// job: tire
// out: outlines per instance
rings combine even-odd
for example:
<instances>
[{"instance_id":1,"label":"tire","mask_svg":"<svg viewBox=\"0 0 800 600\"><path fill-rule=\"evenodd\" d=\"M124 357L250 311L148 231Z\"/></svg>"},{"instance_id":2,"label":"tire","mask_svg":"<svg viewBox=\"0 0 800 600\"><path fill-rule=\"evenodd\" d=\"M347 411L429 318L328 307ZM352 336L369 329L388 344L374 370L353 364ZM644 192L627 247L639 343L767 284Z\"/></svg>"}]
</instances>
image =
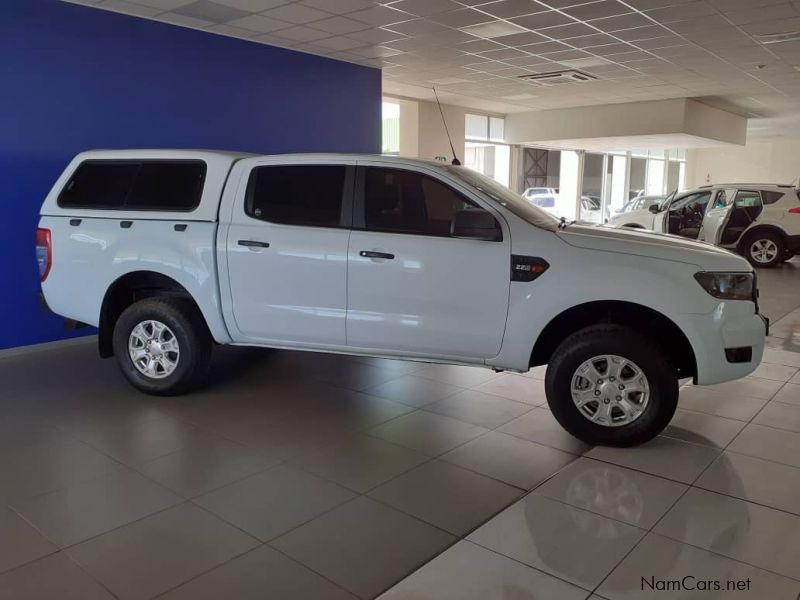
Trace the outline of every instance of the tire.
<instances>
[{"instance_id":1,"label":"tire","mask_svg":"<svg viewBox=\"0 0 800 600\"><path fill-rule=\"evenodd\" d=\"M748 235L742 245L743 254L753 267L771 268L783 262L786 251L782 237L774 232L766 231L762 233L757 232ZM757 248L763 249L758 253Z\"/></svg>"},{"instance_id":2,"label":"tire","mask_svg":"<svg viewBox=\"0 0 800 600\"><path fill-rule=\"evenodd\" d=\"M211 356L212 338L201 314L191 302L180 299L164 297L155 297L139 301L130 306L121 314L114 327L113 340L114 352L121 370L131 384L144 393L161 396L177 395L191 390L199 385L205 373ZM140 369L134 362L132 355L136 350L144 352L151 351L150 356L139 359ZM147 373L143 371L149 365L156 365ZM146 339L156 340L153 342L142 342Z\"/></svg>"},{"instance_id":3,"label":"tire","mask_svg":"<svg viewBox=\"0 0 800 600\"><path fill-rule=\"evenodd\" d=\"M566 338L556 349L549 362L545 379L545 390L549 406L556 420L572 435L589 444L625 447L641 444L658 435L670 421L676 409L678 398L678 384L677 373L659 347L630 328L616 325L596 325L581 330ZM592 361L603 356L626 360L628 365L615 377L602 370L603 361ZM588 399L582 409L573 399L573 387L588 384L590 388L576 393ZM578 372L588 363L592 364L599 379L591 380ZM610 419L591 420L591 412L610 410ZM637 386L642 387L640 375L644 375L648 396L632 389ZM629 415L638 414L624 419L620 417L626 407L630 408ZM612 371L623 363L616 361L610 366ZM617 391L621 385L630 388L624 392ZM640 374L635 377L630 376L635 370ZM617 403L620 398L627 402Z\"/></svg>"},{"instance_id":4,"label":"tire","mask_svg":"<svg viewBox=\"0 0 800 600\"><path fill-rule=\"evenodd\" d=\"M795 252L787 249L782 260L784 262L788 261L795 256Z\"/></svg>"}]
</instances>

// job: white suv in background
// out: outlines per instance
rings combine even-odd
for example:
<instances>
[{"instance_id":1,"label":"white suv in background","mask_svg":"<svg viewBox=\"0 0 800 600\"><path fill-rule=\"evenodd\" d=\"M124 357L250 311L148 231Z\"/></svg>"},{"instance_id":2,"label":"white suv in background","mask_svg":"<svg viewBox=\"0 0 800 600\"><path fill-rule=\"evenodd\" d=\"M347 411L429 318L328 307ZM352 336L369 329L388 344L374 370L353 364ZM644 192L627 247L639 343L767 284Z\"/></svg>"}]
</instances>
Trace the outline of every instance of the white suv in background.
<instances>
[{"instance_id":1,"label":"white suv in background","mask_svg":"<svg viewBox=\"0 0 800 600\"><path fill-rule=\"evenodd\" d=\"M772 267L792 257L800 248L800 190L790 185L737 183L706 186L685 192L671 194L665 201L646 210L637 210L615 216L608 222L611 226L649 229L707 242L739 253L756 267Z\"/></svg>"}]
</instances>

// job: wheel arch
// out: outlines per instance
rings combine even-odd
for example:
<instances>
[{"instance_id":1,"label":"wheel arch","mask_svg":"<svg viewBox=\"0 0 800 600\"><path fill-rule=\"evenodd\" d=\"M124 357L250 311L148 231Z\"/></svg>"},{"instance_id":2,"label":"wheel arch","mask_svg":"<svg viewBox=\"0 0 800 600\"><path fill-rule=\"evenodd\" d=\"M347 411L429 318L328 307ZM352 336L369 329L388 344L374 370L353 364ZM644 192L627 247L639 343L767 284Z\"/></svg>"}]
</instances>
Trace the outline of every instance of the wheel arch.
<instances>
[{"instance_id":1,"label":"wheel arch","mask_svg":"<svg viewBox=\"0 0 800 600\"><path fill-rule=\"evenodd\" d=\"M146 298L163 296L183 299L192 304L201 316L208 328L208 322L201 308L190 292L180 283L171 277L158 272L141 270L129 272L117 278L107 289L101 305L98 330L98 347L100 355L105 358L113 356L113 333L114 327L119 317L125 309L134 303Z\"/></svg>"},{"instance_id":2,"label":"wheel arch","mask_svg":"<svg viewBox=\"0 0 800 600\"><path fill-rule=\"evenodd\" d=\"M608 300L587 302L568 308L551 319L538 336L531 352L529 364L530 367L546 364L559 344L568 336L588 326L606 323L628 326L640 333L645 332L662 348L675 368L680 378L697 376L697 363L692 344L679 326L667 316L649 307L628 301Z\"/></svg>"},{"instance_id":3,"label":"wheel arch","mask_svg":"<svg viewBox=\"0 0 800 600\"><path fill-rule=\"evenodd\" d=\"M737 250L741 253L743 253L748 240L755 235L766 233L773 233L779 236L783 242L785 247L788 245L788 236L786 232L777 225L769 224L758 224L751 228L746 230L742 235L737 245Z\"/></svg>"}]
</instances>

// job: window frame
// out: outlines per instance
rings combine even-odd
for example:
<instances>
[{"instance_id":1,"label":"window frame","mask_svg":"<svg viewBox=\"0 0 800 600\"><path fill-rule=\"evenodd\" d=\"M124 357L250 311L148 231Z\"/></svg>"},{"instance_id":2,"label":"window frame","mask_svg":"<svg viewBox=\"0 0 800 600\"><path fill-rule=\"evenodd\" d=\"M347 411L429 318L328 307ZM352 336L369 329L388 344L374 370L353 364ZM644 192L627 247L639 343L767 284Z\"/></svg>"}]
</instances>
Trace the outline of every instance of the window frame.
<instances>
[{"instance_id":1,"label":"window frame","mask_svg":"<svg viewBox=\"0 0 800 600\"><path fill-rule=\"evenodd\" d=\"M241 205L242 213L249 219L258 223L264 223L277 226L328 229L351 229L353 224L353 209L356 165L348 163L324 162L317 163L307 162L298 162L296 163L269 163L255 164L250 168L245 186L243 201ZM346 170L343 182L342 198L337 225L322 225L314 223L287 223L254 216L248 210L251 197L255 190L256 170L263 168L286 168L289 167L305 167L309 168L328 167L338 167Z\"/></svg>"},{"instance_id":2,"label":"window frame","mask_svg":"<svg viewBox=\"0 0 800 600\"><path fill-rule=\"evenodd\" d=\"M356 167L354 202L352 208L352 230L374 233L405 235L443 239L462 240L481 242L502 243L506 237L503 221L494 211L489 210L467 194L458 189L448 181L431 173L410 168L399 165L361 164ZM430 178L447 188L472 205L491 214L499 226L501 234L498 240L486 240L458 237L450 234L440 235L429 233L410 232L394 230L375 229L366 227L366 198L365 194L366 174L366 169L378 169L408 172L418 176Z\"/></svg>"},{"instance_id":3,"label":"window frame","mask_svg":"<svg viewBox=\"0 0 800 600\"><path fill-rule=\"evenodd\" d=\"M141 212L190 213L195 211L201 206L206 187L208 172L208 162L200 158L184 159L134 158L114 159L90 158L82 161L76 166L59 192L56 202L58 207L67 210L77 209L82 210L92 210L126 212ZM127 200L131 193L139 174L138 170L123 202L120 206L101 204L90 205L84 204L64 204L62 199L68 186L82 167L88 164L106 164L117 165L138 164L140 169L145 163L150 164L202 164L202 173L203 179L201 188L194 205L190 207L176 207L172 206L154 207L138 207L127 204Z\"/></svg>"}]
</instances>

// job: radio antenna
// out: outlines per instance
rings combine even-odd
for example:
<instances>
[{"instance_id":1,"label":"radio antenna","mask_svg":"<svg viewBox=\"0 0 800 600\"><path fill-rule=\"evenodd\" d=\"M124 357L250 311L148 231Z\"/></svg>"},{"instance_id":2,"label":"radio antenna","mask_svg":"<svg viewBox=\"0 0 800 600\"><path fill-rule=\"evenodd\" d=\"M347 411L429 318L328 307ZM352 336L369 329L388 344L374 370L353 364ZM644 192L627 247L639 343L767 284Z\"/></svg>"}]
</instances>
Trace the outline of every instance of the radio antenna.
<instances>
[{"instance_id":1,"label":"radio antenna","mask_svg":"<svg viewBox=\"0 0 800 600\"><path fill-rule=\"evenodd\" d=\"M442 107L438 97L435 87L433 87L433 92L434 92L446 133L451 149L453 156L452 164L460 167L461 163L457 157L454 148L451 137L450 136L445 117L443 113Z\"/></svg>"}]
</instances>

